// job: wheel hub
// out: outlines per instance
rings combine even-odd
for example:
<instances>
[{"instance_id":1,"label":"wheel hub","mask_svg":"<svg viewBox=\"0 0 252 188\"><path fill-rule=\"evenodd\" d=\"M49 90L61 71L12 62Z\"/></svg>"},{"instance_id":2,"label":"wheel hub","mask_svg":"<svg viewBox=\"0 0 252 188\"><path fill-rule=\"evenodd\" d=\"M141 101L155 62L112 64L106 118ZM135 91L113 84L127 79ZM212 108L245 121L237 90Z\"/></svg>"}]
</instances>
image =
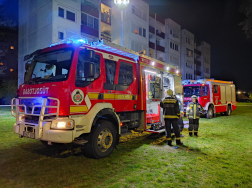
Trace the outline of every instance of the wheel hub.
<instances>
[{"instance_id":1,"label":"wheel hub","mask_svg":"<svg viewBox=\"0 0 252 188\"><path fill-rule=\"evenodd\" d=\"M113 136L110 130L106 129L105 129L101 131L98 137L97 142L98 147L100 150L100 151L104 152L110 148L113 142Z\"/></svg>"}]
</instances>

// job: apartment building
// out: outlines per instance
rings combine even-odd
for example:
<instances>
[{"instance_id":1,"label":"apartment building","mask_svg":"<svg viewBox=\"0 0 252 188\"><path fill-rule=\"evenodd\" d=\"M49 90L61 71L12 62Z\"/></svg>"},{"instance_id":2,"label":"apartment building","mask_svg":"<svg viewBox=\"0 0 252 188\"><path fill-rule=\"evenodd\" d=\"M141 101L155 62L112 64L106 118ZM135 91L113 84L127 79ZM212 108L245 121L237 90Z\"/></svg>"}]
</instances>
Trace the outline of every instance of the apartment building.
<instances>
[{"instance_id":1,"label":"apartment building","mask_svg":"<svg viewBox=\"0 0 252 188\"><path fill-rule=\"evenodd\" d=\"M19 29L18 74L19 84L23 84L24 66L23 60L24 56L35 51L35 50L47 47L51 44L72 36L86 37L90 43L102 39L121 45L121 35L123 32L123 46L133 50L150 56L173 65L182 70L182 75L187 70L183 78L191 77L194 70L190 70L192 58L185 55L191 56L191 51L186 51L187 48L193 51L189 43L187 43L186 35L188 35L189 41L194 39L188 30L185 34L181 35L181 26L169 18L164 20L160 19L156 14L149 15L149 5L141 0L131 0L129 5L123 9L123 31L121 34L121 10L112 1L104 0L33 0L29 1L25 0L19 0ZM197 48L201 53L200 57L195 58L202 63L196 71L201 71L199 76L204 77L210 77L210 45L203 41ZM185 44L182 48L181 44Z\"/></svg>"},{"instance_id":2,"label":"apartment building","mask_svg":"<svg viewBox=\"0 0 252 188\"><path fill-rule=\"evenodd\" d=\"M138 52L142 52L147 55L149 54L149 47L148 49L149 41L149 6L148 4L141 0L131 0L129 5L125 8L123 10L123 46L130 49ZM116 44L121 45L121 9L119 9L117 5L112 7L111 26L111 41Z\"/></svg>"},{"instance_id":3,"label":"apartment building","mask_svg":"<svg viewBox=\"0 0 252 188\"><path fill-rule=\"evenodd\" d=\"M182 29L181 32L181 67L182 79L194 79L194 34L185 29Z\"/></svg>"},{"instance_id":4,"label":"apartment building","mask_svg":"<svg viewBox=\"0 0 252 188\"><path fill-rule=\"evenodd\" d=\"M149 56L157 59L161 61L168 62L166 61L165 50L165 41L166 43L165 36L165 25L164 20L158 18L156 14L153 14L149 16Z\"/></svg>"},{"instance_id":5,"label":"apartment building","mask_svg":"<svg viewBox=\"0 0 252 188\"><path fill-rule=\"evenodd\" d=\"M165 19L165 40L166 38L165 46L166 62L170 64L179 68L179 69L181 68L180 59L181 38L181 26L174 21L169 18L167 19Z\"/></svg>"}]
</instances>

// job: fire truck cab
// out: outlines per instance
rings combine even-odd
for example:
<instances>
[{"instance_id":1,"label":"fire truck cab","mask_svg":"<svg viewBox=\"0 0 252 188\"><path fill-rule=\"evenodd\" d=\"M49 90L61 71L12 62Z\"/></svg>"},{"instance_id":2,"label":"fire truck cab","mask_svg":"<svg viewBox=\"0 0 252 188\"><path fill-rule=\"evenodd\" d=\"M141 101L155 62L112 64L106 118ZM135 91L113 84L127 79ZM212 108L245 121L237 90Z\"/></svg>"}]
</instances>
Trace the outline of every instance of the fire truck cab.
<instances>
[{"instance_id":1,"label":"fire truck cab","mask_svg":"<svg viewBox=\"0 0 252 188\"><path fill-rule=\"evenodd\" d=\"M191 100L191 96L195 94L198 98L199 103L201 104L204 109L203 115L204 114L206 114L206 117L210 119L211 118L217 113L219 113L224 114L228 116L230 115L232 111L236 109L236 96L235 85L230 81L225 81L210 79L202 79L198 80L185 80L181 83L183 83L184 95L184 113L186 110L186 108L188 104Z\"/></svg>"},{"instance_id":2,"label":"fire truck cab","mask_svg":"<svg viewBox=\"0 0 252 188\"><path fill-rule=\"evenodd\" d=\"M58 143L74 143L84 145L84 151L87 156L97 158L101 158L110 155L114 148L119 142L119 137L132 131L146 131L156 133L165 132L162 114L159 104L163 97L165 90L169 88L173 90L183 104L183 89L180 72L174 67L165 63L109 42L104 41L100 41L89 44L86 39L65 39L46 48L25 56L27 62L25 67L26 71L23 84L19 86L16 98L12 99L11 106L12 115L17 119L13 129L21 137L27 137L40 140L43 144L52 145Z\"/></svg>"}]
</instances>

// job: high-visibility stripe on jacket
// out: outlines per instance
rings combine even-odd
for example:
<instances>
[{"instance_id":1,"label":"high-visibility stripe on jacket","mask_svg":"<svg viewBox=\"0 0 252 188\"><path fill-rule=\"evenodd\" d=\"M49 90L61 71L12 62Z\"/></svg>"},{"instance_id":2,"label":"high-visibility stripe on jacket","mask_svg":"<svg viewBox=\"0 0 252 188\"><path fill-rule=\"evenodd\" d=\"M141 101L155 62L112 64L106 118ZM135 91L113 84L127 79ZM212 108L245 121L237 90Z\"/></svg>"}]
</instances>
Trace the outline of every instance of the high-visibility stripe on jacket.
<instances>
[{"instance_id":1,"label":"high-visibility stripe on jacket","mask_svg":"<svg viewBox=\"0 0 252 188\"><path fill-rule=\"evenodd\" d=\"M190 117L188 118L191 119L199 119L200 117L200 111L204 109L202 107L199 103L195 103L191 102L192 103L189 103L186 109L186 116Z\"/></svg>"},{"instance_id":2,"label":"high-visibility stripe on jacket","mask_svg":"<svg viewBox=\"0 0 252 188\"><path fill-rule=\"evenodd\" d=\"M162 101L160 103L160 107L163 108L164 119L178 119L178 118L180 115L180 111L179 107L178 100L175 99L171 97L167 97Z\"/></svg>"}]
</instances>

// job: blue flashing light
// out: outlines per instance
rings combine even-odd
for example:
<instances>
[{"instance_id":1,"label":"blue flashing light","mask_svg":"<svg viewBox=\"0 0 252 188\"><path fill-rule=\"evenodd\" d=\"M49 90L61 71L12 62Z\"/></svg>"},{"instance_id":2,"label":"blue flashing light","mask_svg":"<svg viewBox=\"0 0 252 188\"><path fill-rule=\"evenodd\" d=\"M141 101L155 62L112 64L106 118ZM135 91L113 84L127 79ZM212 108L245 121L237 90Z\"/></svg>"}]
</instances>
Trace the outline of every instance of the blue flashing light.
<instances>
[{"instance_id":1,"label":"blue flashing light","mask_svg":"<svg viewBox=\"0 0 252 188\"><path fill-rule=\"evenodd\" d=\"M104 44L103 40L97 42L93 42L91 43L91 47L95 47L95 48L107 51L120 55L128 57L134 59L137 63L137 61L139 58L139 56L135 54L131 53L121 50L120 50L116 48L114 48L108 45Z\"/></svg>"},{"instance_id":2,"label":"blue flashing light","mask_svg":"<svg viewBox=\"0 0 252 188\"><path fill-rule=\"evenodd\" d=\"M56 43L51 44L50 47L62 44L72 44L79 45L88 44L88 40L86 38L82 38L75 36L77 37L73 36L72 37L64 39Z\"/></svg>"}]
</instances>

